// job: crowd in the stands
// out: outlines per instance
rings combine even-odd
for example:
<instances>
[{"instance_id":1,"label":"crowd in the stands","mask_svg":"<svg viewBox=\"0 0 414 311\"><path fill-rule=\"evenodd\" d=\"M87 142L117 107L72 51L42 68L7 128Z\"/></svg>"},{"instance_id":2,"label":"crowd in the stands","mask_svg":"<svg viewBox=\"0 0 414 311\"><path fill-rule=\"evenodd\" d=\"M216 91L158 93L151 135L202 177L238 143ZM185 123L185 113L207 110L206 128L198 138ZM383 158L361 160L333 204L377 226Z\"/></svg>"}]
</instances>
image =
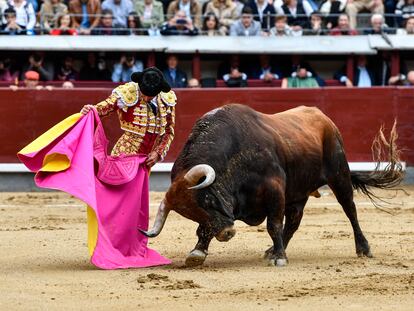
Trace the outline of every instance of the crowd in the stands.
<instances>
[{"instance_id":1,"label":"crowd in the stands","mask_svg":"<svg viewBox=\"0 0 414 311\"><path fill-rule=\"evenodd\" d=\"M331 85L353 87L364 87L394 85L414 85L414 72L407 69L406 63L402 58L399 65L400 73L392 75L392 52L384 52L379 55L371 56L359 55L354 57L352 71L344 58L342 63L328 78L325 71L323 78L319 75L305 58L298 55L283 59L278 56L263 54L255 56L246 56L232 55L223 59L222 63L218 66L217 73L209 76L203 75L200 80L188 77L187 73L183 70L181 61L178 55L170 54L160 61L161 68L166 79L173 88L200 87L214 87L218 86L237 87L251 86L252 81L259 82L259 86L286 87L318 87ZM28 86L36 87L39 82L47 85L54 81L60 81L64 87L70 87L79 82L86 81L105 81L119 83L130 81L131 73L137 71L143 71L144 65L138 55L133 53L125 53L109 56L103 53L96 53L92 52L73 55L65 55L55 58L50 54L42 52L36 52L19 59L0 56L0 81L2 86L20 86L22 81ZM38 83L28 83L31 81L37 81Z\"/></svg>"},{"instance_id":2,"label":"crowd in the stands","mask_svg":"<svg viewBox=\"0 0 414 311\"><path fill-rule=\"evenodd\" d=\"M291 36L314 35L344 35L394 33L403 34L414 34L414 0L206 0L66 0L0 0L1 33L5 35L34 34L67 35L144 35L157 36L161 35L254 36Z\"/></svg>"}]
</instances>

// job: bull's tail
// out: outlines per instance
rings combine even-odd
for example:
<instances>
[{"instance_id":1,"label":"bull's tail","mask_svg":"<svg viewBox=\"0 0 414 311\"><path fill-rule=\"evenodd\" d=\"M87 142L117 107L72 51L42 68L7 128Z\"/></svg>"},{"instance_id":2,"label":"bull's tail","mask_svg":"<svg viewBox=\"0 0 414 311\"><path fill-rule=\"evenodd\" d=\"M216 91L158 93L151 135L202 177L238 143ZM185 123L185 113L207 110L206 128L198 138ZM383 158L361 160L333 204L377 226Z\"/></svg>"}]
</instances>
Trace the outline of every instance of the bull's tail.
<instances>
[{"instance_id":1,"label":"bull's tail","mask_svg":"<svg viewBox=\"0 0 414 311\"><path fill-rule=\"evenodd\" d=\"M404 176L403 167L400 161L400 151L396 143L398 136L396 129L397 122L395 121L387 141L383 131L384 129L382 125L372 144L372 153L374 161L377 162L376 169L372 172L351 172L351 181L354 189L359 190L369 198L375 206L378 206L378 201L386 202L380 197L372 192L372 187L382 189L390 189L400 184ZM382 170L380 170L380 162L385 160L389 164Z\"/></svg>"}]
</instances>

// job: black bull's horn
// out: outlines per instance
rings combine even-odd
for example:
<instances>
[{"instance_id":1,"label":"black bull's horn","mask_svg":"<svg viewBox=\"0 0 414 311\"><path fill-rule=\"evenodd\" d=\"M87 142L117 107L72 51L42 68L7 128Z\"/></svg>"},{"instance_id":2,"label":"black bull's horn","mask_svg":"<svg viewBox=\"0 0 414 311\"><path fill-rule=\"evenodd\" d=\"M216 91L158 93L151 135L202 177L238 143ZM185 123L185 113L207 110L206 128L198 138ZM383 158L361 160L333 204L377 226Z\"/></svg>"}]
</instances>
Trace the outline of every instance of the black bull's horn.
<instances>
[{"instance_id":1,"label":"black bull's horn","mask_svg":"<svg viewBox=\"0 0 414 311\"><path fill-rule=\"evenodd\" d=\"M184 177L184 179L188 182L190 186L188 189L192 189L195 190L205 188L212 184L214 182L215 178L215 171L210 165L204 164L200 164L193 167L188 171ZM202 177L205 177L205 180L199 184L197 184Z\"/></svg>"},{"instance_id":2,"label":"black bull's horn","mask_svg":"<svg viewBox=\"0 0 414 311\"><path fill-rule=\"evenodd\" d=\"M192 186L187 189L201 189L206 187L210 185L214 182L215 178L215 173L214 169L210 166L206 164L201 164L195 166L188 171L184 177L185 180ZM162 229L165 223L167 217L170 210L166 205L164 199L160 204L155 220L154 226L151 230L147 231L139 229L140 232L148 237L154 237L158 236ZM205 177L205 180L199 184L197 184L201 177Z\"/></svg>"},{"instance_id":3,"label":"black bull's horn","mask_svg":"<svg viewBox=\"0 0 414 311\"><path fill-rule=\"evenodd\" d=\"M160 203L160 205L156 216L154 225L152 229L148 231L146 231L139 229L139 231L143 234L148 237L154 237L158 236L161 231L163 227L167 217L170 210L166 207L164 200Z\"/></svg>"}]
</instances>

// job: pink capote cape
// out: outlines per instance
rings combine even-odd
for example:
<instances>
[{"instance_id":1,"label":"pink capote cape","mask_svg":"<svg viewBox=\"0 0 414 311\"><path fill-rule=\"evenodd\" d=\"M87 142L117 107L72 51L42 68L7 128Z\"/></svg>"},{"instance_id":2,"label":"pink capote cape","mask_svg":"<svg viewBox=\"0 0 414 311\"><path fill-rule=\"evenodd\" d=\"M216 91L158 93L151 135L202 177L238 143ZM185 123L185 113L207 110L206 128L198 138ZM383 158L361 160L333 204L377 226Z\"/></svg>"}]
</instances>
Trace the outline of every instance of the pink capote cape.
<instances>
[{"instance_id":1,"label":"pink capote cape","mask_svg":"<svg viewBox=\"0 0 414 311\"><path fill-rule=\"evenodd\" d=\"M172 262L146 246L148 238L138 232L138 228L148 228L149 191L148 186L148 172L145 166L146 155L112 157L106 154L108 143L100 120L95 110L91 110L86 116L76 114L66 119L45 133L18 153L18 157L31 171L36 172L35 182L38 187L61 190L70 194L85 202L88 206L88 244L91 262L96 266L103 269L110 269L140 267L144 267L168 264ZM94 157L98 164L97 172L94 167Z\"/></svg>"}]
</instances>

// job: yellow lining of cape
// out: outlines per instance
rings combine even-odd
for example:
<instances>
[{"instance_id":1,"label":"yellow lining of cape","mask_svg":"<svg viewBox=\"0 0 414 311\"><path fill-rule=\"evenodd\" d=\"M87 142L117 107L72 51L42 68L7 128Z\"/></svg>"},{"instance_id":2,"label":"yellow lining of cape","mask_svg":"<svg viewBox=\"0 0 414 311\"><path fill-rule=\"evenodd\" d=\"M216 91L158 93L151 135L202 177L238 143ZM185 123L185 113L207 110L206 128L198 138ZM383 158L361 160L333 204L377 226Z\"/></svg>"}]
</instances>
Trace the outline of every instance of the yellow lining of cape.
<instances>
[{"instance_id":1,"label":"yellow lining of cape","mask_svg":"<svg viewBox=\"0 0 414 311\"><path fill-rule=\"evenodd\" d=\"M97 243L98 231L98 224L95 212L88 204L87 209L87 215L88 235L88 246L89 256L92 257Z\"/></svg>"},{"instance_id":2,"label":"yellow lining of cape","mask_svg":"<svg viewBox=\"0 0 414 311\"><path fill-rule=\"evenodd\" d=\"M51 128L21 150L20 149L19 154L29 154L41 150L66 131L76 123L82 116L79 112L68 117Z\"/></svg>"}]
</instances>

